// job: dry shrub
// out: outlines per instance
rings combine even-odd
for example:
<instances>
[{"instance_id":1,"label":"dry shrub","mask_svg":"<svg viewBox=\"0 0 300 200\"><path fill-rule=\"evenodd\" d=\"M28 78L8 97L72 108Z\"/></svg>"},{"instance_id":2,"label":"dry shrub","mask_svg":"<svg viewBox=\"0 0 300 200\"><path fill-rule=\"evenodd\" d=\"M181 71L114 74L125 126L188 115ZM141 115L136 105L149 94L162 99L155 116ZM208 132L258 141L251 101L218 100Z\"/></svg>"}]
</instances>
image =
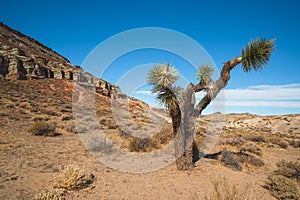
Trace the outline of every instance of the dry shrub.
<instances>
[{"instance_id":1,"label":"dry shrub","mask_svg":"<svg viewBox=\"0 0 300 200\"><path fill-rule=\"evenodd\" d=\"M55 178L55 182L54 187L57 188L67 190L75 190L87 187L89 187L87 186L93 182L93 177L88 177L84 174L82 170L81 170L77 167L72 166L68 166L56 177Z\"/></svg>"},{"instance_id":2,"label":"dry shrub","mask_svg":"<svg viewBox=\"0 0 300 200\"><path fill-rule=\"evenodd\" d=\"M166 124L162 129L162 130L153 136L152 139L156 141L161 144L165 144L169 142L173 139L173 135L172 126L171 124Z\"/></svg>"},{"instance_id":3,"label":"dry shrub","mask_svg":"<svg viewBox=\"0 0 300 200\"><path fill-rule=\"evenodd\" d=\"M47 115L60 117L61 115L61 114L55 111L46 109L40 109L40 110L42 113Z\"/></svg>"},{"instance_id":4,"label":"dry shrub","mask_svg":"<svg viewBox=\"0 0 300 200\"><path fill-rule=\"evenodd\" d=\"M153 150L158 148L158 145L156 141L152 139L148 138L146 138L132 137L129 144L129 150L133 152L149 152Z\"/></svg>"},{"instance_id":5,"label":"dry shrub","mask_svg":"<svg viewBox=\"0 0 300 200\"><path fill-rule=\"evenodd\" d=\"M206 195L205 199L208 200L248 200L255 199L251 196L251 192L249 190L249 186L246 186L242 188L237 186L236 184L231 184L225 179L217 181L213 181L214 191L213 191L208 198Z\"/></svg>"},{"instance_id":6,"label":"dry shrub","mask_svg":"<svg viewBox=\"0 0 300 200\"><path fill-rule=\"evenodd\" d=\"M113 146L112 142L104 140L101 140L97 138L93 139L89 144L88 149L89 150L93 152L101 152L108 155L109 154L110 154L116 151L114 148L114 144Z\"/></svg>"},{"instance_id":7,"label":"dry shrub","mask_svg":"<svg viewBox=\"0 0 300 200\"><path fill-rule=\"evenodd\" d=\"M54 130L55 132L55 127L51 125L50 124L43 121L36 121L33 125L29 130L29 132L30 132L34 135L38 136L42 135L47 136L53 136L55 135Z\"/></svg>"},{"instance_id":8,"label":"dry shrub","mask_svg":"<svg viewBox=\"0 0 300 200\"><path fill-rule=\"evenodd\" d=\"M261 147L258 146L252 143L247 143L241 147L240 150L242 153L246 152L255 154L259 156L263 155L262 154L262 150Z\"/></svg>"},{"instance_id":9,"label":"dry shrub","mask_svg":"<svg viewBox=\"0 0 300 200\"><path fill-rule=\"evenodd\" d=\"M154 135L150 138L141 138L132 136L127 138L130 140L129 145L129 150L133 152L149 152L157 149L162 145L166 144L172 140L173 138L172 125L170 124L166 124L162 129L161 131ZM125 137L128 135L126 134L122 134L123 137Z\"/></svg>"},{"instance_id":10,"label":"dry shrub","mask_svg":"<svg viewBox=\"0 0 300 200\"><path fill-rule=\"evenodd\" d=\"M240 162L244 164L248 164L256 167L260 167L264 166L264 164L263 160L259 158L252 155L251 155L244 153L238 152L240 153L236 153L237 157L236 159Z\"/></svg>"},{"instance_id":11,"label":"dry shrub","mask_svg":"<svg viewBox=\"0 0 300 200\"><path fill-rule=\"evenodd\" d=\"M292 199L299 200L300 198L299 192L297 188L297 184L296 181L285 177L281 175L270 175L266 183L265 187L270 191L272 195L278 199L285 200Z\"/></svg>"},{"instance_id":12,"label":"dry shrub","mask_svg":"<svg viewBox=\"0 0 300 200\"><path fill-rule=\"evenodd\" d=\"M46 191L48 190L44 191L43 191L35 195L34 200L65 200L65 191L61 189L52 189L54 190Z\"/></svg>"},{"instance_id":13,"label":"dry shrub","mask_svg":"<svg viewBox=\"0 0 300 200\"><path fill-rule=\"evenodd\" d=\"M241 152L232 152L225 150L223 150L221 154L221 162L226 166L232 168L232 169L241 171L243 169L242 164L248 164L253 166L260 167L264 165L264 163L261 159L249 154Z\"/></svg>"},{"instance_id":14,"label":"dry shrub","mask_svg":"<svg viewBox=\"0 0 300 200\"><path fill-rule=\"evenodd\" d=\"M241 171L243 168L241 164L237 161L234 155L235 154L226 150L224 150L221 154L221 162L226 166L235 170L237 170Z\"/></svg>"},{"instance_id":15,"label":"dry shrub","mask_svg":"<svg viewBox=\"0 0 300 200\"><path fill-rule=\"evenodd\" d=\"M236 138L228 138L227 137L226 144L232 145L230 146L241 146L246 143L246 140L244 138L240 137Z\"/></svg>"},{"instance_id":16,"label":"dry shrub","mask_svg":"<svg viewBox=\"0 0 300 200\"><path fill-rule=\"evenodd\" d=\"M295 148L300 148L300 140L299 140L294 139L290 141L290 145L294 147Z\"/></svg>"},{"instance_id":17,"label":"dry shrub","mask_svg":"<svg viewBox=\"0 0 300 200\"><path fill-rule=\"evenodd\" d=\"M106 120L105 121L103 120L105 126L106 126L110 129L116 129L118 127L114 120L110 119Z\"/></svg>"},{"instance_id":18,"label":"dry shrub","mask_svg":"<svg viewBox=\"0 0 300 200\"><path fill-rule=\"evenodd\" d=\"M300 161L285 161L283 160L278 163L277 164L278 170L277 168L276 174L284 176L288 178L296 179L296 180L300 182Z\"/></svg>"},{"instance_id":19,"label":"dry shrub","mask_svg":"<svg viewBox=\"0 0 300 200\"><path fill-rule=\"evenodd\" d=\"M254 142L261 143L267 143L270 141L263 135L250 135L246 136L246 139Z\"/></svg>"},{"instance_id":20,"label":"dry shrub","mask_svg":"<svg viewBox=\"0 0 300 200\"><path fill-rule=\"evenodd\" d=\"M287 141L283 140L282 142L281 140L278 144L278 146L284 149L287 149L289 144L288 143Z\"/></svg>"},{"instance_id":21,"label":"dry shrub","mask_svg":"<svg viewBox=\"0 0 300 200\"><path fill-rule=\"evenodd\" d=\"M285 139L277 137L272 137L271 139L270 137L270 142L273 144L277 145L282 148L285 149L287 149L288 145L289 145L287 141Z\"/></svg>"}]
</instances>

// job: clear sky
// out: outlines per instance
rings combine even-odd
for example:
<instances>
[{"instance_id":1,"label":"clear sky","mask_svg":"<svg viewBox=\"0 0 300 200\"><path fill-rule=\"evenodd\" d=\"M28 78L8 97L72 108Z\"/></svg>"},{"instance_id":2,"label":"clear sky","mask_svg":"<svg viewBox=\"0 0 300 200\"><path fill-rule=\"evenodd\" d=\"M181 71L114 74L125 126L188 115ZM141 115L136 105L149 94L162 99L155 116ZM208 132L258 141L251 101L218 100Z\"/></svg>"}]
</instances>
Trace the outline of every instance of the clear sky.
<instances>
[{"instance_id":1,"label":"clear sky","mask_svg":"<svg viewBox=\"0 0 300 200\"><path fill-rule=\"evenodd\" d=\"M273 1L253 0L249 1L231 0L201 0L171 1L167 0L129 1L114 0L98 1L59 1L55 0L49 1L21 1L12 0L1 2L0 20L5 24L34 38L66 57L75 65L81 65L85 58L99 43L116 34L130 29L144 27L162 27L178 31L194 39L203 46L215 62L220 71L222 63L240 55L241 48L245 46L249 40L261 36L267 38L276 38L276 48L267 67L261 72L244 73L240 67L232 71L232 77L225 91L226 101L226 112L249 112L264 115L294 113L300 113L300 14L300 4L298 0ZM169 62L177 64L185 62L170 56L165 52L147 51L149 52L138 52L128 55L127 59L119 59L114 64L119 63L120 70L116 69L113 73L108 73L104 78L114 83L118 82L120 75L115 72L122 71L122 67L127 69L135 65L142 65L143 58L135 63L128 60L143 56L149 58L144 62ZM153 103L150 97L146 97L140 94L140 96Z\"/></svg>"}]
</instances>

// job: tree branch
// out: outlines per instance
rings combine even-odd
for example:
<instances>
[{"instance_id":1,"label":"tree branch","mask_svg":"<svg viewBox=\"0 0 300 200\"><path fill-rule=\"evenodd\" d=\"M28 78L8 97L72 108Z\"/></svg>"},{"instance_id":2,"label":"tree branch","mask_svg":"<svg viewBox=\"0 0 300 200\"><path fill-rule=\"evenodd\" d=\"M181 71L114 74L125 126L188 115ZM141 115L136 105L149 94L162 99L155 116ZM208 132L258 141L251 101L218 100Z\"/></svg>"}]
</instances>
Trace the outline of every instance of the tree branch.
<instances>
[{"instance_id":1,"label":"tree branch","mask_svg":"<svg viewBox=\"0 0 300 200\"><path fill-rule=\"evenodd\" d=\"M191 83L191 84L193 88L195 93L200 92L200 91L208 89L207 85L202 82L201 82L197 84L196 85Z\"/></svg>"},{"instance_id":2,"label":"tree branch","mask_svg":"<svg viewBox=\"0 0 300 200\"><path fill-rule=\"evenodd\" d=\"M207 91L206 95L203 97L196 107L196 111L195 112L196 116L197 116L201 115L202 111L206 108L217 95L220 91L222 89L226 86L230 78L230 73L233 68L239 64L242 63L242 59L241 57L237 57L223 64L223 67L221 71L219 79L212 84L211 87L208 88Z\"/></svg>"}]
</instances>

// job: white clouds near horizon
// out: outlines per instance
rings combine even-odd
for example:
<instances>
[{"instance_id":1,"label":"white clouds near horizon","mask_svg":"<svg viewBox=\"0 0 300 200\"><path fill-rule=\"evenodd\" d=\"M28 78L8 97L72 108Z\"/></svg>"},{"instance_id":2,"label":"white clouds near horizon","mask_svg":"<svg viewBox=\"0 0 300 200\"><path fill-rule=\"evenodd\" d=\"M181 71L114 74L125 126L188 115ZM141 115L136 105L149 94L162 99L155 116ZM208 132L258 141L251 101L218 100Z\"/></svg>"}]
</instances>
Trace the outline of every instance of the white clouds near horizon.
<instances>
[{"instance_id":1,"label":"white clouds near horizon","mask_svg":"<svg viewBox=\"0 0 300 200\"><path fill-rule=\"evenodd\" d=\"M223 94L218 96L214 102L214 106L219 105L223 105L227 106L238 107L267 107L296 108L300 108L300 83L292 83L294 84L276 85L258 85L250 86L246 88L230 89L223 89ZM136 91L135 94L152 95L151 91ZM204 94L202 93L197 93L196 96L198 102Z\"/></svg>"}]
</instances>

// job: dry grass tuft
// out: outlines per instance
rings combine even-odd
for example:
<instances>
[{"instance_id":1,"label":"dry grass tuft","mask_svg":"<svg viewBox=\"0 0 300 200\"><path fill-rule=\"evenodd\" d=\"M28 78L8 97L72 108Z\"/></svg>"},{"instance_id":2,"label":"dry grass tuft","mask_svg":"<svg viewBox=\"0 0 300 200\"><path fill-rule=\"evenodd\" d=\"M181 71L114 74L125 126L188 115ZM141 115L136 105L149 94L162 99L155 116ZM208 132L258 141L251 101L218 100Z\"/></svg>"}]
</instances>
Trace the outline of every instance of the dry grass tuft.
<instances>
[{"instance_id":1,"label":"dry grass tuft","mask_svg":"<svg viewBox=\"0 0 300 200\"><path fill-rule=\"evenodd\" d=\"M83 173L84 172L77 167L69 166L68 166L55 178L55 182L54 187L66 190L74 190L81 189L86 187L93 182L93 177L88 177Z\"/></svg>"},{"instance_id":2,"label":"dry grass tuft","mask_svg":"<svg viewBox=\"0 0 300 200\"><path fill-rule=\"evenodd\" d=\"M254 135L250 135L246 136L246 139L252 141L252 142L263 143L267 143L269 142L268 138L263 135L259 135L258 134Z\"/></svg>"},{"instance_id":3,"label":"dry grass tuft","mask_svg":"<svg viewBox=\"0 0 300 200\"><path fill-rule=\"evenodd\" d=\"M226 166L235 170L241 171L243 168L241 164L237 161L234 155L235 154L226 150L224 150L221 154L221 162Z\"/></svg>"},{"instance_id":4,"label":"dry grass tuft","mask_svg":"<svg viewBox=\"0 0 300 200\"><path fill-rule=\"evenodd\" d=\"M300 140L294 139L289 142L291 146L293 146L295 148L300 148Z\"/></svg>"},{"instance_id":5,"label":"dry grass tuft","mask_svg":"<svg viewBox=\"0 0 300 200\"><path fill-rule=\"evenodd\" d=\"M55 132L55 127L51 125L50 124L43 121L36 121L33 125L29 130L29 132L30 132L34 135L39 136L43 135L44 136L55 136L54 130Z\"/></svg>"},{"instance_id":6,"label":"dry grass tuft","mask_svg":"<svg viewBox=\"0 0 300 200\"><path fill-rule=\"evenodd\" d=\"M300 161L285 161L283 160L278 163L277 162L278 171L277 169L276 174L284 176L288 178L296 179L299 183L300 181Z\"/></svg>"},{"instance_id":7,"label":"dry grass tuft","mask_svg":"<svg viewBox=\"0 0 300 200\"><path fill-rule=\"evenodd\" d=\"M55 189L48 191L46 190L39 193L35 195L34 200L65 200L65 191L61 189Z\"/></svg>"},{"instance_id":8,"label":"dry grass tuft","mask_svg":"<svg viewBox=\"0 0 300 200\"><path fill-rule=\"evenodd\" d=\"M240 150L243 153L247 152L250 153L255 154L259 156L261 156L263 152L262 151L261 147L258 146L252 143L247 143L241 147Z\"/></svg>"},{"instance_id":9,"label":"dry grass tuft","mask_svg":"<svg viewBox=\"0 0 300 200\"><path fill-rule=\"evenodd\" d=\"M289 144L284 138L281 138L279 137L274 136L270 138L270 142L273 144L277 145L282 148L285 149L287 149Z\"/></svg>"},{"instance_id":10,"label":"dry grass tuft","mask_svg":"<svg viewBox=\"0 0 300 200\"><path fill-rule=\"evenodd\" d=\"M125 133L121 133L121 137L125 138L129 140L129 148L128 146L129 151L134 152L150 152L158 149L163 145L169 143L173 138L173 134L171 124L166 124L162 129L161 131L149 138L142 138L129 135L131 136L129 136Z\"/></svg>"},{"instance_id":11,"label":"dry grass tuft","mask_svg":"<svg viewBox=\"0 0 300 200\"><path fill-rule=\"evenodd\" d=\"M207 200L247 200L256 199L251 196L251 192L249 190L249 186L248 186L241 188L239 187L235 184L229 184L227 180L225 179L224 179L217 181L213 181L214 191L210 194L209 198L207 195L205 198Z\"/></svg>"},{"instance_id":12,"label":"dry grass tuft","mask_svg":"<svg viewBox=\"0 0 300 200\"><path fill-rule=\"evenodd\" d=\"M264 163L261 159L249 154L241 152L232 152L225 150L223 150L221 154L221 162L226 166L235 170L241 171L243 168L242 164L251 165L256 167L260 167L264 165Z\"/></svg>"},{"instance_id":13,"label":"dry grass tuft","mask_svg":"<svg viewBox=\"0 0 300 200\"><path fill-rule=\"evenodd\" d=\"M240 137L236 138L227 138L226 140L226 144L228 144L232 146L241 146L246 143L246 140L244 138Z\"/></svg>"},{"instance_id":14,"label":"dry grass tuft","mask_svg":"<svg viewBox=\"0 0 300 200\"><path fill-rule=\"evenodd\" d=\"M290 199L298 200L300 199L300 195L298 190L296 181L285 177L281 175L270 175L268 178L268 179L265 186L271 193L275 198L283 200L292 200Z\"/></svg>"},{"instance_id":15,"label":"dry grass tuft","mask_svg":"<svg viewBox=\"0 0 300 200\"><path fill-rule=\"evenodd\" d=\"M129 144L129 150L133 152L149 152L153 150L153 149L157 149L158 147L157 141L152 139L153 138L146 138L132 137Z\"/></svg>"},{"instance_id":16,"label":"dry grass tuft","mask_svg":"<svg viewBox=\"0 0 300 200\"><path fill-rule=\"evenodd\" d=\"M115 121L111 119L109 119L104 122L105 126L106 126L110 129L116 129L118 127Z\"/></svg>"}]
</instances>

